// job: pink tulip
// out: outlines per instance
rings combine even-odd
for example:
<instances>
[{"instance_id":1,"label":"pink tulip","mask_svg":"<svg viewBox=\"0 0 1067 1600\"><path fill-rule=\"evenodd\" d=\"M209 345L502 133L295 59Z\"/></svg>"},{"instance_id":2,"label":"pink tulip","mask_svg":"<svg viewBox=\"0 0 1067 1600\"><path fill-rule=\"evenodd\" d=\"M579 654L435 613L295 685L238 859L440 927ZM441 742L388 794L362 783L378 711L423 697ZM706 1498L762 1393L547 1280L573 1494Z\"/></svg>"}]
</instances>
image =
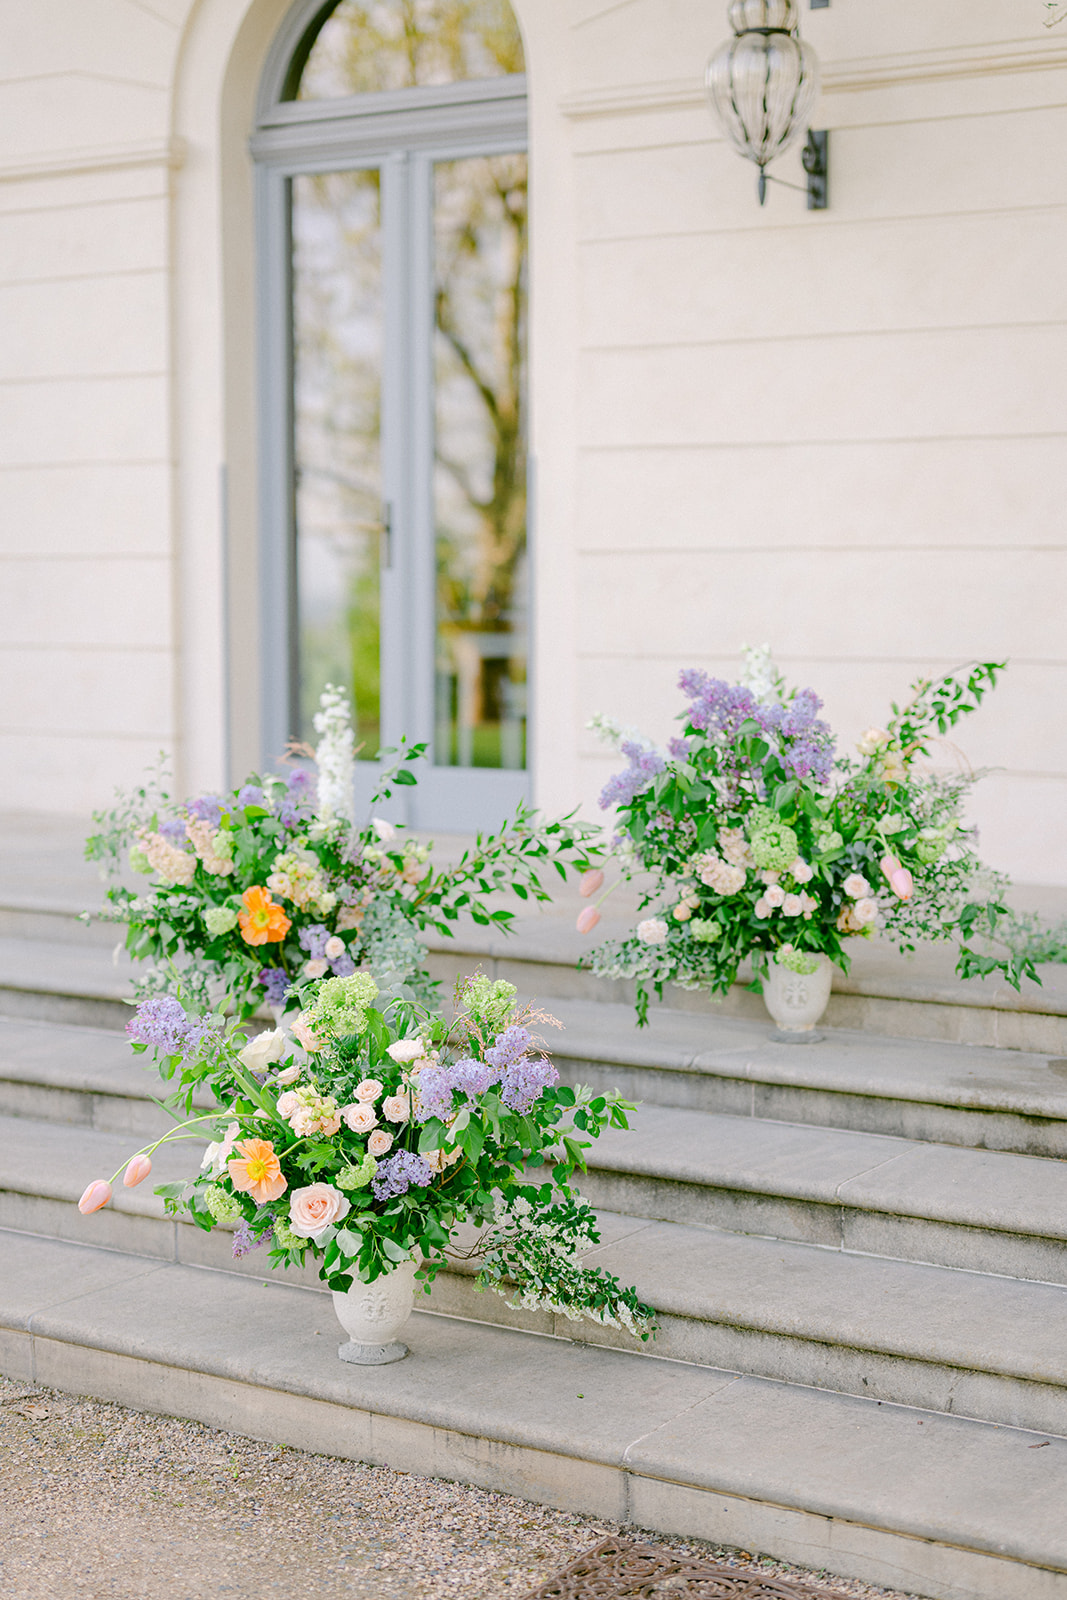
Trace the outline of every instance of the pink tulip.
<instances>
[{"instance_id":1,"label":"pink tulip","mask_svg":"<svg viewBox=\"0 0 1067 1600\"><path fill-rule=\"evenodd\" d=\"M589 934L601 919L599 912L595 906L587 906L579 913L576 923L577 931L583 934Z\"/></svg>"},{"instance_id":2,"label":"pink tulip","mask_svg":"<svg viewBox=\"0 0 1067 1600\"><path fill-rule=\"evenodd\" d=\"M880 866L887 879L891 879L892 874L897 871L901 870L901 864L899 860L891 854L887 854L880 860Z\"/></svg>"},{"instance_id":3,"label":"pink tulip","mask_svg":"<svg viewBox=\"0 0 1067 1600\"><path fill-rule=\"evenodd\" d=\"M78 1203L78 1208L81 1213L87 1215L105 1206L111 1198L112 1194L111 1185L103 1180L94 1180L87 1187Z\"/></svg>"},{"instance_id":4,"label":"pink tulip","mask_svg":"<svg viewBox=\"0 0 1067 1600\"><path fill-rule=\"evenodd\" d=\"M913 876L909 870L901 866L889 874L890 885L896 895L903 900L907 900L911 898L914 888Z\"/></svg>"},{"instance_id":5,"label":"pink tulip","mask_svg":"<svg viewBox=\"0 0 1067 1600\"><path fill-rule=\"evenodd\" d=\"M129 1187L135 1186L144 1180L150 1172L152 1167L151 1159L147 1155L138 1154L131 1159L126 1169L123 1180L124 1186Z\"/></svg>"},{"instance_id":6,"label":"pink tulip","mask_svg":"<svg viewBox=\"0 0 1067 1600\"><path fill-rule=\"evenodd\" d=\"M599 869L590 869L583 874L579 883L579 893L581 897L588 898L597 892L601 887L604 881L604 872Z\"/></svg>"}]
</instances>

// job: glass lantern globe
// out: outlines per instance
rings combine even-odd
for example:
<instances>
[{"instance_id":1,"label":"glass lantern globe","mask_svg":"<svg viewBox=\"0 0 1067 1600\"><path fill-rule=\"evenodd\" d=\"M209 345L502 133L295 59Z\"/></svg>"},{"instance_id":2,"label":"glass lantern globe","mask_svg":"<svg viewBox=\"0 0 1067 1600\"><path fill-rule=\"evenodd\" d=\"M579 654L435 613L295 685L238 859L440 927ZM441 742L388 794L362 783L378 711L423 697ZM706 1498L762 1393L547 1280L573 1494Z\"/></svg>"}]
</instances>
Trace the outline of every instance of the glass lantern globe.
<instances>
[{"instance_id":1,"label":"glass lantern globe","mask_svg":"<svg viewBox=\"0 0 1067 1600\"><path fill-rule=\"evenodd\" d=\"M816 54L797 35L796 0L731 0L727 14L735 34L709 59L705 79L710 101L727 135L739 153L760 167L760 201L764 199L766 181L763 168L792 144L803 129L820 84Z\"/></svg>"}]
</instances>

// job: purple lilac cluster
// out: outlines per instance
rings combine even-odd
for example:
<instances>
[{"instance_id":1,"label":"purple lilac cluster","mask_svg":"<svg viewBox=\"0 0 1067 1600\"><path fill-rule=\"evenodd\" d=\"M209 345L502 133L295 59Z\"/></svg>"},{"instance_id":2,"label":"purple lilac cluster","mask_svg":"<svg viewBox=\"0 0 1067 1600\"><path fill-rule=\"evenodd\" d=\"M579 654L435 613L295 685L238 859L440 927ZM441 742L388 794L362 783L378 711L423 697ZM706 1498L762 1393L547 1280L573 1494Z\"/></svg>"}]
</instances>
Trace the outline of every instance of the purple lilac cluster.
<instances>
[{"instance_id":1,"label":"purple lilac cluster","mask_svg":"<svg viewBox=\"0 0 1067 1600\"><path fill-rule=\"evenodd\" d=\"M190 802L186 808L189 816L197 820L205 822L212 828L218 828L222 822L223 807L220 797L213 795L204 795Z\"/></svg>"},{"instance_id":2,"label":"purple lilac cluster","mask_svg":"<svg viewBox=\"0 0 1067 1600\"><path fill-rule=\"evenodd\" d=\"M788 704L759 702L751 690L742 685L729 685L697 669L687 669L679 675L679 686L690 699L689 719L691 724L727 741L736 739L745 721L753 720L763 732L778 737L779 755L784 770L799 778L811 778L822 784L828 780L833 763L834 739L829 725L816 716L823 703L813 689L800 690Z\"/></svg>"},{"instance_id":3,"label":"purple lilac cluster","mask_svg":"<svg viewBox=\"0 0 1067 1600\"><path fill-rule=\"evenodd\" d=\"M185 822L182 818L165 818L159 822L157 832L174 845L186 845L188 837Z\"/></svg>"},{"instance_id":4,"label":"purple lilac cluster","mask_svg":"<svg viewBox=\"0 0 1067 1600\"><path fill-rule=\"evenodd\" d=\"M277 813L280 822L286 829L296 829L310 818L316 798L316 786L314 777L304 768L296 767L288 776L286 794L282 797Z\"/></svg>"},{"instance_id":5,"label":"purple lilac cluster","mask_svg":"<svg viewBox=\"0 0 1067 1600\"><path fill-rule=\"evenodd\" d=\"M247 1220L242 1220L235 1231L232 1246L232 1258L238 1259L271 1242L274 1236L273 1225L269 1225L263 1232L253 1235Z\"/></svg>"},{"instance_id":6,"label":"purple lilac cluster","mask_svg":"<svg viewBox=\"0 0 1067 1600\"><path fill-rule=\"evenodd\" d=\"M246 784L239 791L237 795L237 806L242 807L264 807L264 790L257 785Z\"/></svg>"},{"instance_id":7,"label":"purple lilac cluster","mask_svg":"<svg viewBox=\"0 0 1067 1600\"><path fill-rule=\"evenodd\" d=\"M627 757L628 765L624 771L611 777L601 793L598 803L602 810L614 805L626 806L665 769L664 759L657 751L650 749L634 740L623 740L620 746L621 752Z\"/></svg>"},{"instance_id":8,"label":"purple lilac cluster","mask_svg":"<svg viewBox=\"0 0 1067 1600\"><path fill-rule=\"evenodd\" d=\"M179 1002L171 996L150 997L140 1002L133 1017L126 1023L125 1031L130 1040L161 1049L168 1054L177 1054L182 1050L193 1023Z\"/></svg>"},{"instance_id":9,"label":"purple lilac cluster","mask_svg":"<svg viewBox=\"0 0 1067 1600\"><path fill-rule=\"evenodd\" d=\"M473 1101L488 1090L500 1078L499 1070L492 1065L472 1059L465 1059L455 1063L449 1070L452 1088L464 1094L469 1101Z\"/></svg>"},{"instance_id":10,"label":"purple lilac cluster","mask_svg":"<svg viewBox=\"0 0 1067 1600\"><path fill-rule=\"evenodd\" d=\"M679 762L686 761L690 754L690 744L686 738L674 736L668 742L668 750L671 758Z\"/></svg>"},{"instance_id":11,"label":"purple lilac cluster","mask_svg":"<svg viewBox=\"0 0 1067 1600\"><path fill-rule=\"evenodd\" d=\"M429 1163L421 1156L413 1152L402 1150L395 1155L379 1163L377 1170L371 1181L371 1185L376 1198L382 1200L405 1194L410 1186L425 1187L431 1182L433 1174Z\"/></svg>"},{"instance_id":12,"label":"purple lilac cluster","mask_svg":"<svg viewBox=\"0 0 1067 1600\"><path fill-rule=\"evenodd\" d=\"M283 968L265 968L259 972L259 981L266 991L265 996L267 1003L273 1006L279 1006L284 1002L291 982L290 977Z\"/></svg>"},{"instance_id":13,"label":"purple lilac cluster","mask_svg":"<svg viewBox=\"0 0 1067 1600\"><path fill-rule=\"evenodd\" d=\"M433 1117L444 1120L452 1114L454 1088L453 1067L447 1064L422 1068L418 1076L417 1121L424 1122Z\"/></svg>"},{"instance_id":14,"label":"purple lilac cluster","mask_svg":"<svg viewBox=\"0 0 1067 1600\"><path fill-rule=\"evenodd\" d=\"M559 1082L558 1072L546 1058L529 1058L528 1051L533 1040L529 1030L519 1025L512 1025L499 1034L485 1056L490 1064L499 1071L501 1086L500 1092L503 1103L522 1116L540 1096L544 1089Z\"/></svg>"},{"instance_id":15,"label":"purple lilac cluster","mask_svg":"<svg viewBox=\"0 0 1067 1600\"><path fill-rule=\"evenodd\" d=\"M326 945L331 936L328 928L321 924L313 924L301 930L298 936L300 945L307 953L310 959L314 960L323 959Z\"/></svg>"}]
</instances>

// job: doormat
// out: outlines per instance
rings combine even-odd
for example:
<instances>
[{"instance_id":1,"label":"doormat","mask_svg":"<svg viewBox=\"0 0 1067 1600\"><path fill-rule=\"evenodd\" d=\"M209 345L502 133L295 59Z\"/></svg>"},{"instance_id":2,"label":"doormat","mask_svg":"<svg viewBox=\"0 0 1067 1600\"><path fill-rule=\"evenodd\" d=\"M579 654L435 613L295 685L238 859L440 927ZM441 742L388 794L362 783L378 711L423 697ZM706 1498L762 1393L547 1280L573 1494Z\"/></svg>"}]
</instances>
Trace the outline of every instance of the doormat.
<instances>
[{"instance_id":1,"label":"doormat","mask_svg":"<svg viewBox=\"0 0 1067 1600\"><path fill-rule=\"evenodd\" d=\"M610 1538L579 1556L544 1584L524 1596L522 1600L837 1600L826 1591L748 1570L692 1559L661 1547Z\"/></svg>"}]
</instances>

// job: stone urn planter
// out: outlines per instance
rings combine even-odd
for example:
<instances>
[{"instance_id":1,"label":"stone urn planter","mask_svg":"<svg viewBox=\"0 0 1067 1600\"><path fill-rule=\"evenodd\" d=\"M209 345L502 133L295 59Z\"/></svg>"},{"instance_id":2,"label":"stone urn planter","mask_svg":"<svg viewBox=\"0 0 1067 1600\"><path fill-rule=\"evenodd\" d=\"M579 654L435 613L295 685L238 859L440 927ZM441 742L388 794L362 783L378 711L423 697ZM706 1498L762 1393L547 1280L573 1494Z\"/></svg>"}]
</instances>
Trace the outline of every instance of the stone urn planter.
<instances>
[{"instance_id":1,"label":"stone urn planter","mask_svg":"<svg viewBox=\"0 0 1067 1600\"><path fill-rule=\"evenodd\" d=\"M781 1042L810 1043L821 1037L815 1029L827 1006L831 990L833 967L828 956L822 954L810 958L818 964L810 974L795 971L779 962L775 954L769 958L763 980L763 997L768 1011L777 1026L771 1037Z\"/></svg>"},{"instance_id":2,"label":"stone urn planter","mask_svg":"<svg viewBox=\"0 0 1067 1600\"><path fill-rule=\"evenodd\" d=\"M383 1365L402 1359L408 1352L407 1347L396 1338L407 1322L413 1309L416 1262L410 1259L368 1284L356 1278L347 1292L333 1291L334 1309L350 1340L339 1347L338 1354L342 1360L363 1365Z\"/></svg>"}]
</instances>

